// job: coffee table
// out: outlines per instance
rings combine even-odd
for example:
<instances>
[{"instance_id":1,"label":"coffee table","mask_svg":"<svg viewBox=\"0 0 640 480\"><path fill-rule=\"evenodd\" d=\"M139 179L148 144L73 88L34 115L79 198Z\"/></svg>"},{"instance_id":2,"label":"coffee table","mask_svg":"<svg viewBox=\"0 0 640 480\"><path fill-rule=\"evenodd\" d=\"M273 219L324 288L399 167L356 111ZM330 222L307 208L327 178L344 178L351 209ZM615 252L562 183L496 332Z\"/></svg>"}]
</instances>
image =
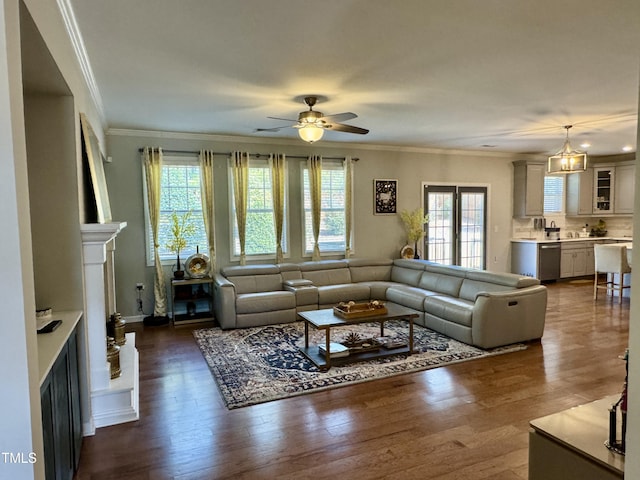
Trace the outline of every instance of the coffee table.
<instances>
[{"instance_id":1,"label":"coffee table","mask_svg":"<svg viewBox=\"0 0 640 480\"><path fill-rule=\"evenodd\" d=\"M304 347L299 347L302 353L321 370L328 370L333 364L338 365L404 353L411 355L413 351L413 320L419 316L414 310L391 303L386 303L387 313L373 316L345 319L334 314L333 309L324 309L299 312L298 315L305 321L305 340ZM384 336L384 323L389 320L407 320L409 325L409 342L408 346L390 349L382 348L378 351L373 351L358 353L352 353L346 357L330 358L331 328L364 323L380 323L380 336ZM309 324L319 330L325 329L325 356L318 351L318 346L309 346Z\"/></svg>"}]
</instances>

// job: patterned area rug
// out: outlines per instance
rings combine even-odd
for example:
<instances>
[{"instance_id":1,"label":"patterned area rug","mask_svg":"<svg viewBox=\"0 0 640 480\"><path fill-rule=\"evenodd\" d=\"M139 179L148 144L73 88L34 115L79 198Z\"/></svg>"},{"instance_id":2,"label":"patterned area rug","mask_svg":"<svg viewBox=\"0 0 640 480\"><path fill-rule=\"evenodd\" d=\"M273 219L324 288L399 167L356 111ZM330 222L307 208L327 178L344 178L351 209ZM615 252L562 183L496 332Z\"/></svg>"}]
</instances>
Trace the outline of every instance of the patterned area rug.
<instances>
[{"instance_id":1,"label":"patterned area rug","mask_svg":"<svg viewBox=\"0 0 640 480\"><path fill-rule=\"evenodd\" d=\"M200 329L193 332L196 341L204 356L219 387L228 409L233 409L270 401L411 372L420 371L493 355L507 353L525 349L526 345L518 344L491 350L483 350L454 340L418 325L414 326L414 348L418 353L412 355L400 354L378 359L341 366L333 366L328 372L322 372L297 349L304 344L304 322L224 331L219 328ZM331 342L342 342L350 332L355 332L362 338L376 338L380 335L379 323L366 324L332 329ZM404 321L390 321L385 323L385 336L405 341L408 335L408 323ZM324 343L324 333L310 327L310 344Z\"/></svg>"}]
</instances>

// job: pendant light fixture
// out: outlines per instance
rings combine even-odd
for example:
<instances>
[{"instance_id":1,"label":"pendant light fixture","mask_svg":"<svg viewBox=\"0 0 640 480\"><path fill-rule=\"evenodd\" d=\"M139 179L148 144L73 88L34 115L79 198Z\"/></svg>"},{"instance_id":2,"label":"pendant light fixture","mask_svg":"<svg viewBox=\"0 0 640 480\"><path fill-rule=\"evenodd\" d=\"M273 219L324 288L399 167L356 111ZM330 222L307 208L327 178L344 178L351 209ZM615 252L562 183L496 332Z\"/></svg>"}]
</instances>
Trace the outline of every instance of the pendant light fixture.
<instances>
[{"instance_id":1,"label":"pendant light fixture","mask_svg":"<svg viewBox=\"0 0 640 480\"><path fill-rule=\"evenodd\" d=\"M563 174L583 172L587 169L587 153L572 149L569 140L569 130L573 125L565 125L566 133L566 138L562 149L552 156L548 157L548 173L553 174Z\"/></svg>"}]
</instances>

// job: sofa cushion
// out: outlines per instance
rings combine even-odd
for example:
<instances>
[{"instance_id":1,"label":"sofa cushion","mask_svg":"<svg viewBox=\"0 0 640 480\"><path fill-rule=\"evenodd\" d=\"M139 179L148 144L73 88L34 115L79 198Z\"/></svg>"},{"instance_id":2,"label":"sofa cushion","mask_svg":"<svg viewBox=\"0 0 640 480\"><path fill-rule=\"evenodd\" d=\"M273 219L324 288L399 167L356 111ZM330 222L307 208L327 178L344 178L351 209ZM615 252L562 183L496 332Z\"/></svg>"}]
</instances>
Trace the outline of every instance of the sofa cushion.
<instances>
[{"instance_id":1,"label":"sofa cushion","mask_svg":"<svg viewBox=\"0 0 640 480\"><path fill-rule=\"evenodd\" d=\"M408 266L397 265L397 259L392 268L391 276L391 280L398 283L410 285L416 287L418 286L421 276L424 270L422 264L411 264Z\"/></svg>"},{"instance_id":2,"label":"sofa cushion","mask_svg":"<svg viewBox=\"0 0 640 480\"><path fill-rule=\"evenodd\" d=\"M425 312L445 320L469 327L472 325L473 302L462 299L446 296L441 296L435 295L425 299L423 308Z\"/></svg>"},{"instance_id":3,"label":"sofa cushion","mask_svg":"<svg viewBox=\"0 0 640 480\"><path fill-rule=\"evenodd\" d=\"M401 284L394 284L388 288L386 292L387 300L419 311L424 311L424 302L427 297L438 294L437 293L424 290L420 288Z\"/></svg>"},{"instance_id":4,"label":"sofa cushion","mask_svg":"<svg viewBox=\"0 0 640 480\"><path fill-rule=\"evenodd\" d=\"M342 284L346 284L351 283L351 277L347 261L343 260L326 260L328 261L304 262L300 264L302 278L311 280L315 286L320 286Z\"/></svg>"},{"instance_id":5,"label":"sofa cushion","mask_svg":"<svg viewBox=\"0 0 640 480\"><path fill-rule=\"evenodd\" d=\"M271 292L250 293L237 295L236 300L236 312L239 314L256 313L283 310L295 309L296 305L295 294L288 291L269 291Z\"/></svg>"},{"instance_id":6,"label":"sofa cushion","mask_svg":"<svg viewBox=\"0 0 640 480\"><path fill-rule=\"evenodd\" d=\"M538 285L540 284L540 280L536 278L510 273L500 273L481 270L470 270L467 271L466 278L473 280L497 284L515 288L522 288L530 286Z\"/></svg>"},{"instance_id":7,"label":"sofa cushion","mask_svg":"<svg viewBox=\"0 0 640 480\"><path fill-rule=\"evenodd\" d=\"M516 287L501 285L503 284L489 283L489 282L466 279L462 282L460 290L459 297L471 301L475 301L476 295L480 292L497 292L515 290Z\"/></svg>"},{"instance_id":8,"label":"sofa cushion","mask_svg":"<svg viewBox=\"0 0 640 480\"><path fill-rule=\"evenodd\" d=\"M278 274L239 276L231 276L227 279L232 282L235 286L237 294L241 294L274 291L282 290L282 279L279 273Z\"/></svg>"},{"instance_id":9,"label":"sofa cushion","mask_svg":"<svg viewBox=\"0 0 640 480\"><path fill-rule=\"evenodd\" d=\"M459 295L460 288L463 282L464 278L457 276L448 275L429 271L425 271L420 278L419 287L428 290L455 297Z\"/></svg>"},{"instance_id":10,"label":"sofa cushion","mask_svg":"<svg viewBox=\"0 0 640 480\"><path fill-rule=\"evenodd\" d=\"M382 281L389 281L391 278L391 273L393 262L392 260L384 259L349 259L348 263L351 274L351 282Z\"/></svg>"},{"instance_id":11,"label":"sofa cushion","mask_svg":"<svg viewBox=\"0 0 640 480\"><path fill-rule=\"evenodd\" d=\"M367 281L365 282L360 282L361 285L365 285L369 287L370 291L370 300L387 300L386 293L389 287L397 285L402 285L393 282L387 281Z\"/></svg>"},{"instance_id":12,"label":"sofa cushion","mask_svg":"<svg viewBox=\"0 0 640 480\"><path fill-rule=\"evenodd\" d=\"M301 279L302 277L299 264L290 263L282 263L277 265L283 281L297 279Z\"/></svg>"},{"instance_id":13,"label":"sofa cushion","mask_svg":"<svg viewBox=\"0 0 640 480\"><path fill-rule=\"evenodd\" d=\"M333 304L337 304L344 301L355 301L370 300L370 289L367 285L359 284L355 284L347 283L349 284L329 285L318 287L318 302L320 305Z\"/></svg>"}]
</instances>

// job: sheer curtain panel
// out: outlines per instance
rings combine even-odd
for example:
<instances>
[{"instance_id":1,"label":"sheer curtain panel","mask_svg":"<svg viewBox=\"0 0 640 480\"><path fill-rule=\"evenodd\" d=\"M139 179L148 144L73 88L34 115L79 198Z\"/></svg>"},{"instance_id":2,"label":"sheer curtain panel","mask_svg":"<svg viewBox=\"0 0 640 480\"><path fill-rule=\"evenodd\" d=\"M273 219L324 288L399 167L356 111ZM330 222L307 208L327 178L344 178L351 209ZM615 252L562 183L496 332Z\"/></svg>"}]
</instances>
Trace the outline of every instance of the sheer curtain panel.
<instances>
[{"instance_id":1,"label":"sheer curtain panel","mask_svg":"<svg viewBox=\"0 0 640 480\"><path fill-rule=\"evenodd\" d=\"M154 317L166 317L167 313L167 299L164 273L159 253L158 234L160 210L162 165L163 154L161 148L145 147L143 154L143 161L146 179L147 189L147 196L149 215L154 245L154 261L155 265L154 282Z\"/></svg>"},{"instance_id":2,"label":"sheer curtain panel","mask_svg":"<svg viewBox=\"0 0 640 480\"><path fill-rule=\"evenodd\" d=\"M317 261L321 259L319 244L319 238L321 218L321 212L322 194L321 190L322 178L322 156L309 156L308 161L308 165L311 205L312 227L314 242L312 260Z\"/></svg>"},{"instance_id":3,"label":"sheer curtain panel","mask_svg":"<svg viewBox=\"0 0 640 480\"><path fill-rule=\"evenodd\" d=\"M352 214L353 209L352 188L352 184L353 180L352 175L353 164L352 157L346 157L344 162L345 176L345 258L350 258L352 253L351 243L352 231L352 221L353 223Z\"/></svg>"},{"instance_id":4,"label":"sheer curtain panel","mask_svg":"<svg viewBox=\"0 0 640 480\"><path fill-rule=\"evenodd\" d=\"M215 237L214 200L214 167L213 160L214 154L212 151L200 150L199 159L201 177L202 204L204 225L208 243L208 253L210 264L210 273L212 276L216 266Z\"/></svg>"},{"instance_id":5,"label":"sheer curtain panel","mask_svg":"<svg viewBox=\"0 0 640 480\"><path fill-rule=\"evenodd\" d=\"M248 166L249 154L245 152L233 152L231 157L235 207L237 227L240 246L240 265L246 265L246 259L245 246L246 242L246 225L247 203L248 178L249 168Z\"/></svg>"},{"instance_id":6,"label":"sheer curtain panel","mask_svg":"<svg viewBox=\"0 0 640 480\"><path fill-rule=\"evenodd\" d=\"M273 207L274 221L276 241L276 263L282 263L283 259L283 252L282 245L284 218L285 198L285 183L286 159L284 154L270 154L271 177L272 181Z\"/></svg>"}]
</instances>

